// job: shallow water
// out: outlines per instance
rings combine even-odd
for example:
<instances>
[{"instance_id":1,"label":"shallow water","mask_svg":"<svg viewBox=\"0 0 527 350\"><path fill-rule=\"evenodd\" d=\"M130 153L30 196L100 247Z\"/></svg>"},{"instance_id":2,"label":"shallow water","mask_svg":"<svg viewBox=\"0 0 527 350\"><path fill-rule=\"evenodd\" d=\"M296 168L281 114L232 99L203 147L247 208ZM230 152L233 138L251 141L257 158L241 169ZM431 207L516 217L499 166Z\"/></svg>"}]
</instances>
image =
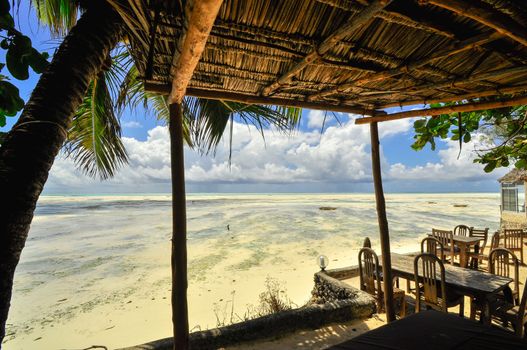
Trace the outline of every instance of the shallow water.
<instances>
[{"instance_id":1,"label":"shallow water","mask_svg":"<svg viewBox=\"0 0 527 350\"><path fill-rule=\"evenodd\" d=\"M41 198L16 275L13 300L4 349L29 349L83 348L95 344L103 344L110 347L131 345L170 335L170 249L171 223L170 197L165 195L149 196L49 196ZM299 306L309 299L313 275L317 270L315 259L320 253L330 257L330 268L356 264L357 251L367 235L372 239L374 249L379 250L377 222L373 194L299 194L190 195L188 199L189 301L190 326L196 330L214 327L219 323L240 320L250 304L256 304L268 276L281 281L284 291ZM450 229L458 224L495 229L499 226L499 194L392 194L386 196L392 250L400 252L418 250L418 239L428 233L432 227ZM329 211L318 210L322 206L337 207ZM468 207L453 207L464 203Z\"/></svg>"}]
</instances>

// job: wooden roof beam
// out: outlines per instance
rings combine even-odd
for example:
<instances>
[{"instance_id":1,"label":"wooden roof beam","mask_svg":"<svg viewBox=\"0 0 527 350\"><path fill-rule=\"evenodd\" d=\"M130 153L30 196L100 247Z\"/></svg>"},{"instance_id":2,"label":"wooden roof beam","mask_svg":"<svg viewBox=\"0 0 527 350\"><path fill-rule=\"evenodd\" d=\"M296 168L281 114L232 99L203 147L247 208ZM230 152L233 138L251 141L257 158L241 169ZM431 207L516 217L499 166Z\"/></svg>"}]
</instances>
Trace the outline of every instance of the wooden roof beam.
<instances>
[{"instance_id":1,"label":"wooden roof beam","mask_svg":"<svg viewBox=\"0 0 527 350\"><path fill-rule=\"evenodd\" d=\"M180 103L185 95L185 91L205 47L207 40L223 0L189 0L186 5L184 18L185 22L173 59L171 71L172 83L171 91L169 97L169 103Z\"/></svg>"},{"instance_id":2,"label":"wooden roof beam","mask_svg":"<svg viewBox=\"0 0 527 350\"><path fill-rule=\"evenodd\" d=\"M370 109L345 105L337 105L325 103L308 102L296 99L289 99L270 97L265 97L232 92L221 91L202 89L189 87L186 91L187 96L199 97L209 99L230 101L251 104L284 106L313 109L356 114L363 115L382 115L387 113L383 111ZM170 85L164 84L159 84L146 82L144 86L146 91L167 95L170 93L171 89Z\"/></svg>"},{"instance_id":3,"label":"wooden roof beam","mask_svg":"<svg viewBox=\"0 0 527 350\"><path fill-rule=\"evenodd\" d=\"M343 92L349 89L358 88L362 85L374 82L385 80L403 74L432 63L436 61L459 53L468 50L470 50L498 39L502 36L497 33L490 35L488 33L484 33L454 44L445 49L436 51L435 53L428 57L391 69L368 75L363 78L347 83L340 85L336 88L328 89L317 94L309 96L308 100L311 101L319 99L329 95Z\"/></svg>"},{"instance_id":4,"label":"wooden roof beam","mask_svg":"<svg viewBox=\"0 0 527 350\"><path fill-rule=\"evenodd\" d=\"M409 100L381 105L376 106L377 109L383 109L393 107L413 106L421 104L425 105L430 104L444 102L452 102L491 96L497 96L521 93L527 93L527 84L520 85L505 87L498 87L493 89L477 92L468 93L463 95L459 95L451 98L424 98Z\"/></svg>"},{"instance_id":5,"label":"wooden roof beam","mask_svg":"<svg viewBox=\"0 0 527 350\"><path fill-rule=\"evenodd\" d=\"M519 74L523 74L527 73L527 69L526 65L521 67L509 68L495 70L488 72L476 74L468 78L459 78L448 80L441 82L434 82L405 88L403 92L410 94L417 95L425 92L429 90L433 90L445 88L452 89L459 88L463 88L463 85L478 82L489 79L493 79L508 75ZM375 98L389 98L394 94L392 90L391 92L376 94ZM355 98L356 103L362 103L366 98Z\"/></svg>"},{"instance_id":6,"label":"wooden roof beam","mask_svg":"<svg viewBox=\"0 0 527 350\"><path fill-rule=\"evenodd\" d=\"M489 7L485 8L462 0L423 0L424 3L428 3L451 11L460 16L469 18L491 28L517 42L527 47L527 28L526 28L514 21Z\"/></svg>"},{"instance_id":7,"label":"wooden roof beam","mask_svg":"<svg viewBox=\"0 0 527 350\"><path fill-rule=\"evenodd\" d=\"M290 82L292 78L304 69L310 64L318 60L337 43L353 32L367 23L378 13L392 1L390 0L373 0L369 6L351 18L341 27L335 31L325 39L314 49L306 56L302 60L298 62L274 82L262 90L262 96L268 96L281 86Z\"/></svg>"},{"instance_id":8,"label":"wooden roof beam","mask_svg":"<svg viewBox=\"0 0 527 350\"><path fill-rule=\"evenodd\" d=\"M375 116L356 119L354 124L367 124L376 122L380 122L396 120L415 117L421 117L430 116L460 112L467 112L481 110L493 109L523 105L527 104L527 96L518 97L501 101L465 103L461 105L447 106L436 108L429 108L395 113L382 116Z\"/></svg>"}]
</instances>

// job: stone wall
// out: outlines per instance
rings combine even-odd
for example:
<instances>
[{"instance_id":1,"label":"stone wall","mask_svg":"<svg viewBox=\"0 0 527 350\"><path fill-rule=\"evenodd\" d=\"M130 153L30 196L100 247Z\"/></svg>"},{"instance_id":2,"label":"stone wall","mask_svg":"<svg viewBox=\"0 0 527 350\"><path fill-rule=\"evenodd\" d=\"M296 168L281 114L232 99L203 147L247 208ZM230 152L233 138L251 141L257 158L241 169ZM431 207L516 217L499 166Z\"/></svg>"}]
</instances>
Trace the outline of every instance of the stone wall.
<instances>
[{"instance_id":1,"label":"stone wall","mask_svg":"<svg viewBox=\"0 0 527 350\"><path fill-rule=\"evenodd\" d=\"M319 304L341 300L353 299L357 297L361 291L341 281L333 276L342 276L340 272L337 274L330 270L331 271L321 271L316 273L314 277L314 287L312 291L312 297L311 302ZM351 278L346 276L345 278L340 277L340 279Z\"/></svg>"}]
</instances>

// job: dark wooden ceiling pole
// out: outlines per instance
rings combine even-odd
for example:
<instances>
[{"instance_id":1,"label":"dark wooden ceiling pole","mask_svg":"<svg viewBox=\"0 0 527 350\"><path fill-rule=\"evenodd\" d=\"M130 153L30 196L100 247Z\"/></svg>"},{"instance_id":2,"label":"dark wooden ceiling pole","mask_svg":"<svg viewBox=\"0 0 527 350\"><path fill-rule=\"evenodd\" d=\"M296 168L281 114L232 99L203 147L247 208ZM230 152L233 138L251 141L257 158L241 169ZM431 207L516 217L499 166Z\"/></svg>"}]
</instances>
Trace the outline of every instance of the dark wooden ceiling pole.
<instances>
[{"instance_id":1,"label":"dark wooden ceiling pole","mask_svg":"<svg viewBox=\"0 0 527 350\"><path fill-rule=\"evenodd\" d=\"M228 92L193 88L189 87L186 91L187 96L197 97L209 99L230 101L250 104L273 105L323 110L364 115L379 115L386 114L386 112L353 106L341 105L334 105L327 103L320 103L298 100L259 96ZM164 95L168 95L171 89L170 85L150 83L145 83L145 90L151 92Z\"/></svg>"},{"instance_id":2,"label":"dark wooden ceiling pole","mask_svg":"<svg viewBox=\"0 0 527 350\"><path fill-rule=\"evenodd\" d=\"M381 105L376 106L377 109L383 109L393 107L413 106L423 104L421 105L430 104L444 102L451 102L462 101L468 99L472 99L484 97L506 95L527 92L527 84L520 85L507 87L499 87L492 89L483 91L464 94L450 97L446 98L445 97L441 98L433 99L435 98L427 99L425 98L409 100Z\"/></svg>"},{"instance_id":3,"label":"dark wooden ceiling pole","mask_svg":"<svg viewBox=\"0 0 527 350\"><path fill-rule=\"evenodd\" d=\"M386 115L361 118L355 120L355 124L364 124L382 122L414 117L439 115L442 114L448 114L458 112L467 112L479 110L495 109L499 108L524 105L527 104L527 96L518 97L501 101L465 103L461 105L447 106L435 108L430 108L400 112Z\"/></svg>"},{"instance_id":4,"label":"dark wooden ceiling pole","mask_svg":"<svg viewBox=\"0 0 527 350\"><path fill-rule=\"evenodd\" d=\"M526 28L502 14L490 8L484 8L468 2L460 0L426 0L427 3L449 10L457 14L457 15L471 19L489 27L519 43L527 47L527 28Z\"/></svg>"},{"instance_id":5,"label":"dark wooden ceiling pole","mask_svg":"<svg viewBox=\"0 0 527 350\"><path fill-rule=\"evenodd\" d=\"M395 313L393 299L393 285L391 265L391 254L390 247L389 230L386 212L385 201L383 189L380 160L380 145L378 129L378 124L374 122L370 124L371 142L372 171L378 221L381 246L381 252L383 279L384 301L386 314L388 323L395 321Z\"/></svg>"},{"instance_id":6,"label":"dark wooden ceiling pole","mask_svg":"<svg viewBox=\"0 0 527 350\"><path fill-rule=\"evenodd\" d=\"M359 87L362 85L391 78L411 71L433 62L459 53L468 50L476 48L502 37L501 34L495 33L491 35L484 33L454 44L442 50L438 50L428 57L391 69L376 73L370 74L360 79L348 83L342 84L334 88L328 89L316 94L309 96L308 100L312 101L330 95L344 91L351 88Z\"/></svg>"},{"instance_id":7,"label":"dark wooden ceiling pole","mask_svg":"<svg viewBox=\"0 0 527 350\"><path fill-rule=\"evenodd\" d=\"M378 13L392 1L390 0L374 0L360 12L351 18L341 27L335 31L325 39L313 50L301 60L292 66L289 70L284 73L274 82L263 89L261 94L264 96L268 96L282 85L290 82L292 78L304 69L311 63L315 62L319 59L337 43L348 35L364 25L374 17Z\"/></svg>"}]
</instances>

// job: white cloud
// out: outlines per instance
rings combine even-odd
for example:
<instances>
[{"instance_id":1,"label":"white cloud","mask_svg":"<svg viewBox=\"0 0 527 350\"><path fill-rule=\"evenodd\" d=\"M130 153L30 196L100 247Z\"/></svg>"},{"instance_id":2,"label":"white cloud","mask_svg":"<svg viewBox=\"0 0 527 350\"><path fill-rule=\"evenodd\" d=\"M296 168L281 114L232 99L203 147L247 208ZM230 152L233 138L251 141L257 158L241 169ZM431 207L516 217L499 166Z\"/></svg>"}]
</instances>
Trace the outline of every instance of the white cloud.
<instances>
[{"instance_id":1,"label":"white cloud","mask_svg":"<svg viewBox=\"0 0 527 350\"><path fill-rule=\"evenodd\" d=\"M142 128L143 126L139 122L135 121L127 121L121 124L125 128Z\"/></svg>"},{"instance_id":2,"label":"white cloud","mask_svg":"<svg viewBox=\"0 0 527 350\"><path fill-rule=\"evenodd\" d=\"M297 183L336 183L371 182L370 131L367 125L358 126L354 124L354 115L349 120L341 126L329 126L322 135L318 130L296 132L292 135L286 135L275 130L266 131L264 142L259 132L253 127L235 123L232 148L232 162L229 167L229 145L227 139L221 142L214 156L201 156L196 151L185 150L186 180L190 183L276 183L280 184ZM144 185L169 182L170 174L169 135L166 127L158 126L148 131L146 142L127 137L123 140L130 157L130 164L119 171L115 178L102 185L96 180L87 178L75 170L71 160L62 158L57 159L51 172L48 186L54 189L73 187L85 188L89 187L123 185L133 189L140 185ZM409 167L403 164L390 164L383 158L384 180L465 180L480 179L484 176L481 165L472 163L472 150L477 139L470 145L465 145L459 161L457 157L457 143L447 142L447 149L439 151L440 162L427 164L423 166ZM404 119L387 123L381 123L379 132L382 139L411 131L412 120Z\"/></svg>"},{"instance_id":3,"label":"white cloud","mask_svg":"<svg viewBox=\"0 0 527 350\"><path fill-rule=\"evenodd\" d=\"M458 141L444 141L448 148L438 151L440 162L434 163L428 163L423 166L408 167L400 163L392 164L388 172L389 179L442 181L455 180L464 180L468 181L481 179L484 173L483 169L484 165L472 162L476 156L475 150L486 147L484 139L481 135L477 135L472 138L470 143L464 144L460 152ZM497 178L503 175L508 170L504 169L498 169L488 176L493 178Z\"/></svg>"},{"instance_id":4,"label":"white cloud","mask_svg":"<svg viewBox=\"0 0 527 350\"><path fill-rule=\"evenodd\" d=\"M325 112L320 110L310 110L307 116L308 122L308 126L309 128L318 129L322 128L322 126L324 122Z\"/></svg>"}]
</instances>

